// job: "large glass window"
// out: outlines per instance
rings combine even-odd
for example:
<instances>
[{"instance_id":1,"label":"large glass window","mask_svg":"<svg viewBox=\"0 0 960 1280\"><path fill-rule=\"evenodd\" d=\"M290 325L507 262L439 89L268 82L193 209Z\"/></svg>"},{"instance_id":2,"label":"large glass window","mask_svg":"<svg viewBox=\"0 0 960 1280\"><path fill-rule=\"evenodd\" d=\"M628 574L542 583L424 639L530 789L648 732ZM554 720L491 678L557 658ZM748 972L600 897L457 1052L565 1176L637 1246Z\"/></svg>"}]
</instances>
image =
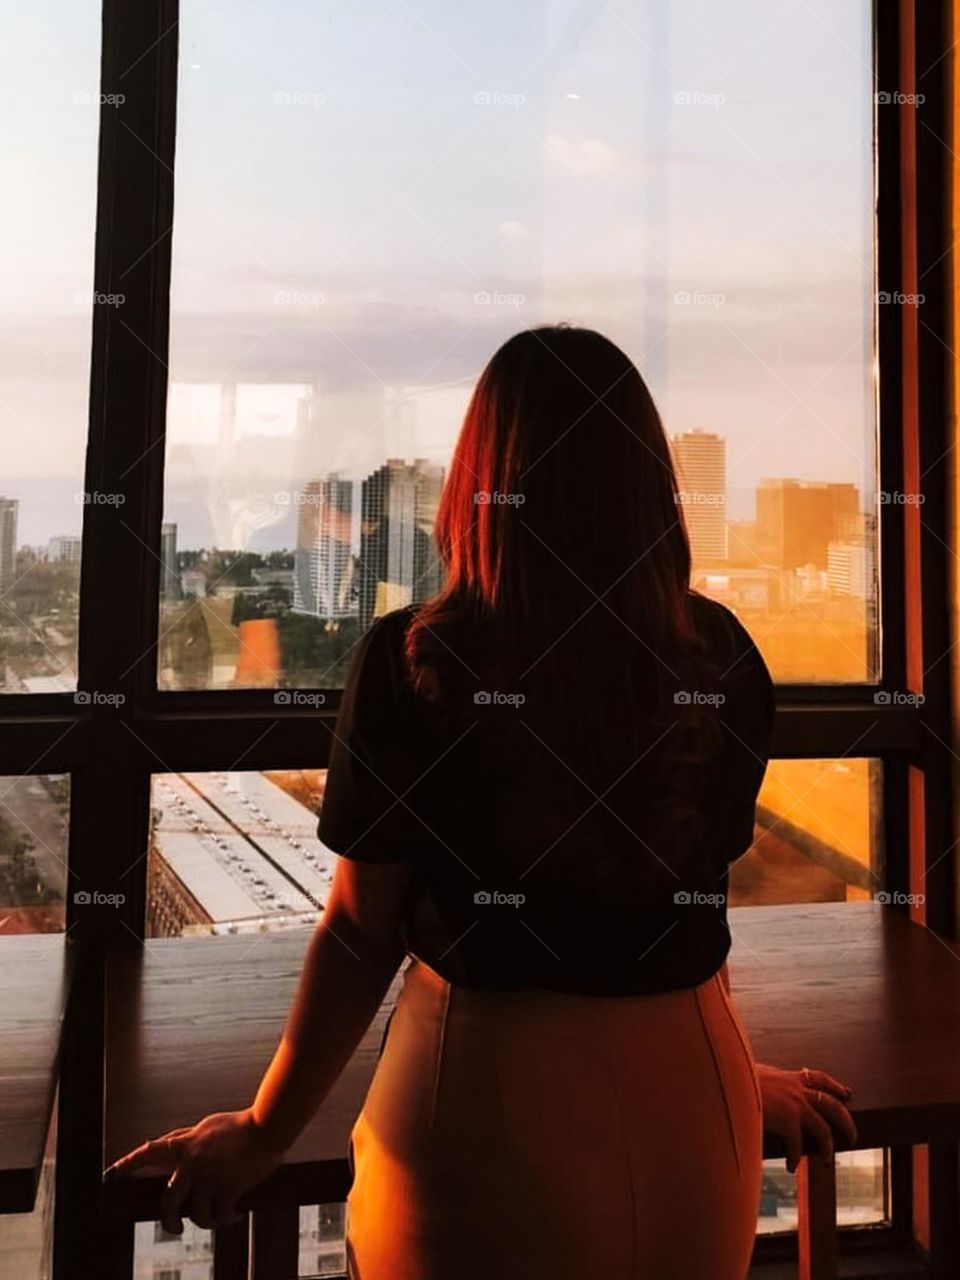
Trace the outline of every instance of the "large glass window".
<instances>
[{"instance_id":1,"label":"large glass window","mask_svg":"<svg viewBox=\"0 0 960 1280\"><path fill-rule=\"evenodd\" d=\"M491 352L517 328L562 320L598 327L624 346L652 385L674 445L699 588L732 605L755 634L780 680L865 680L877 673L873 360L872 90L869 5L743 3L731 10L702 0L617 2L573 12L555 4L452 6L421 0L384 9L371 3L300 8L280 24L269 7L214 4L183 5L159 677L162 688L341 685L353 643L374 615L433 593L440 577L430 533L440 487L471 386Z\"/></svg>"},{"instance_id":2,"label":"large glass window","mask_svg":"<svg viewBox=\"0 0 960 1280\"><path fill-rule=\"evenodd\" d=\"M91 320L94 305L122 307L122 297L93 295L94 230L99 112L99 7L93 0L38 6L25 0L14 0L4 13L7 36L0 50L0 72L5 126L0 144L2 187L0 226L5 247L0 317L0 435L4 441L0 469L0 692L54 692L75 689L81 523L85 502L116 500L116 496L83 492Z\"/></svg>"},{"instance_id":3,"label":"large glass window","mask_svg":"<svg viewBox=\"0 0 960 1280\"><path fill-rule=\"evenodd\" d=\"M313 770L270 773L234 771L156 775L153 781L148 879L147 936L174 936L266 931L315 924L327 899L337 857L316 838L317 815L325 772Z\"/></svg>"},{"instance_id":4,"label":"large glass window","mask_svg":"<svg viewBox=\"0 0 960 1280\"><path fill-rule=\"evenodd\" d=\"M58 932L64 930L68 881L67 864L69 807L69 778L65 775L26 775L18 777L0 777L0 935Z\"/></svg>"},{"instance_id":5,"label":"large glass window","mask_svg":"<svg viewBox=\"0 0 960 1280\"><path fill-rule=\"evenodd\" d=\"M883 894L883 854L880 827L882 807L882 764L876 760L846 757L839 759L795 759L770 761L758 801L754 844L732 867L730 877L730 903L734 906L765 905L811 902L863 901Z\"/></svg>"}]
</instances>

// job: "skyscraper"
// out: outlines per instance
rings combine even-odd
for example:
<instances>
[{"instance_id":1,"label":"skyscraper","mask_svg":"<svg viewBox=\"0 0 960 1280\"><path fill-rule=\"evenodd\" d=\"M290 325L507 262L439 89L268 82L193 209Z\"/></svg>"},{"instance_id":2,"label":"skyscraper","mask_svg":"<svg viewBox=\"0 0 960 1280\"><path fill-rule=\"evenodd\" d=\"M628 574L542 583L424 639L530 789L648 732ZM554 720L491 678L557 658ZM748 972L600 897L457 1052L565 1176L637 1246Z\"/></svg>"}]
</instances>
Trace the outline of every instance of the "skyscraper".
<instances>
[{"instance_id":1,"label":"skyscraper","mask_svg":"<svg viewBox=\"0 0 960 1280\"><path fill-rule=\"evenodd\" d=\"M677 472L683 513L695 563L702 565L726 561L728 554L728 537L726 499L726 442L723 437L698 429L674 435L672 439L673 456Z\"/></svg>"},{"instance_id":2,"label":"skyscraper","mask_svg":"<svg viewBox=\"0 0 960 1280\"><path fill-rule=\"evenodd\" d=\"M443 481L443 469L422 459L409 463L391 458L362 483L361 530L358 576L360 621L365 628L374 618L395 608L429 598L438 591L442 581L442 568L438 559L432 529Z\"/></svg>"},{"instance_id":3,"label":"skyscraper","mask_svg":"<svg viewBox=\"0 0 960 1280\"><path fill-rule=\"evenodd\" d=\"M763 479L757 489L757 535L765 555L776 568L792 570L810 564L822 569L828 568L828 547L831 541L848 539L860 516L860 501L856 485L848 483L806 482L787 478Z\"/></svg>"},{"instance_id":4,"label":"skyscraper","mask_svg":"<svg viewBox=\"0 0 960 1280\"><path fill-rule=\"evenodd\" d=\"M18 500L0 497L0 596L4 595L15 583L17 540Z\"/></svg>"},{"instance_id":5,"label":"skyscraper","mask_svg":"<svg viewBox=\"0 0 960 1280\"><path fill-rule=\"evenodd\" d=\"M48 560L55 563L79 563L81 559L82 547L81 535L58 535L48 539L47 554Z\"/></svg>"},{"instance_id":6,"label":"skyscraper","mask_svg":"<svg viewBox=\"0 0 960 1280\"><path fill-rule=\"evenodd\" d=\"M332 472L327 478L310 481L296 498L299 504L297 541L294 563L294 611L331 621L357 615L357 605L351 598L352 580L352 558L351 551L355 482Z\"/></svg>"}]
</instances>

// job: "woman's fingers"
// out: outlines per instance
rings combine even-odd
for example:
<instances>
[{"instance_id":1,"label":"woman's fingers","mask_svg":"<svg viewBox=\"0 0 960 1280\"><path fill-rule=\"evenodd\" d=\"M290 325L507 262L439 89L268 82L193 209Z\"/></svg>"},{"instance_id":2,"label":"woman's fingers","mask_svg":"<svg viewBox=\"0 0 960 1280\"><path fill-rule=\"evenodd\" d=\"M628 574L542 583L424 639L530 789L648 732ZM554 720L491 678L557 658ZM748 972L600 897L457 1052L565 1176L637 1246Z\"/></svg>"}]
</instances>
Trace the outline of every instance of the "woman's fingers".
<instances>
[{"instance_id":1,"label":"woman's fingers","mask_svg":"<svg viewBox=\"0 0 960 1280\"><path fill-rule=\"evenodd\" d=\"M851 1146L856 1142L857 1134L855 1123L847 1107L830 1093L818 1090L808 1093L810 1102L832 1127L835 1132L843 1137Z\"/></svg>"},{"instance_id":2,"label":"woman's fingers","mask_svg":"<svg viewBox=\"0 0 960 1280\"><path fill-rule=\"evenodd\" d=\"M782 1135L786 1150L786 1163L788 1172L795 1172L803 1153L803 1132L799 1120L795 1124L791 1125L788 1131Z\"/></svg>"},{"instance_id":3,"label":"woman's fingers","mask_svg":"<svg viewBox=\"0 0 960 1280\"><path fill-rule=\"evenodd\" d=\"M190 1202L187 1208L188 1217L201 1229L210 1229L215 1223L215 1214L213 1206L213 1194L207 1189L194 1186L190 1196Z\"/></svg>"},{"instance_id":4,"label":"woman's fingers","mask_svg":"<svg viewBox=\"0 0 960 1280\"><path fill-rule=\"evenodd\" d=\"M821 1070L808 1068L804 1074L804 1081L808 1088L829 1093L840 1099L847 1099L852 1096L852 1089L827 1073Z\"/></svg>"},{"instance_id":5,"label":"woman's fingers","mask_svg":"<svg viewBox=\"0 0 960 1280\"><path fill-rule=\"evenodd\" d=\"M164 1229L168 1234L180 1234L182 1230L182 1214L185 1201L190 1192L192 1183L191 1172L185 1164L179 1164L168 1182L163 1194L161 1204L161 1222Z\"/></svg>"},{"instance_id":6,"label":"woman's fingers","mask_svg":"<svg viewBox=\"0 0 960 1280\"><path fill-rule=\"evenodd\" d=\"M120 1174L146 1176L172 1173L176 1167L178 1158L177 1152L170 1138L174 1135L168 1135L162 1138L149 1141L144 1143L116 1161L105 1172L105 1176L116 1176Z\"/></svg>"},{"instance_id":7,"label":"woman's fingers","mask_svg":"<svg viewBox=\"0 0 960 1280\"><path fill-rule=\"evenodd\" d=\"M830 1126L812 1103L805 1108L801 1121L805 1133L809 1135L823 1160L828 1163L833 1160L834 1150L833 1133Z\"/></svg>"}]
</instances>

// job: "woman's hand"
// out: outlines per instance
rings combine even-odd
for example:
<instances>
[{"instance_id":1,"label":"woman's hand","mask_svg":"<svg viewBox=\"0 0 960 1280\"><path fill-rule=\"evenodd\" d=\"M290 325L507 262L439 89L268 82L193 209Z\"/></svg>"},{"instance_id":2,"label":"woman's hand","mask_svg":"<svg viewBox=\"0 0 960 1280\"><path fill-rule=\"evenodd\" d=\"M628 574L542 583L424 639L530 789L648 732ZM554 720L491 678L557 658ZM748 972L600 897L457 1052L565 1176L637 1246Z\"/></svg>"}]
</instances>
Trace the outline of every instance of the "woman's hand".
<instances>
[{"instance_id":1,"label":"woman's hand","mask_svg":"<svg viewBox=\"0 0 960 1280\"><path fill-rule=\"evenodd\" d=\"M119 1159L105 1171L105 1176L169 1174L162 1201L161 1222L167 1233L181 1234L183 1216L189 1216L201 1229L222 1225L236 1219L235 1201L245 1192L265 1179L282 1163L282 1154L268 1147L250 1109L212 1114L191 1127L175 1130L155 1140L149 1141Z\"/></svg>"},{"instance_id":2,"label":"woman's hand","mask_svg":"<svg viewBox=\"0 0 960 1280\"><path fill-rule=\"evenodd\" d=\"M835 1140L840 1139L852 1145L856 1138L856 1127L846 1104L852 1094L851 1089L823 1071L805 1068L800 1071L784 1070L758 1062L757 1069L762 1099L764 1129L780 1137L787 1148L787 1170L794 1173L803 1154L804 1136L809 1135L825 1162L833 1158Z\"/></svg>"}]
</instances>

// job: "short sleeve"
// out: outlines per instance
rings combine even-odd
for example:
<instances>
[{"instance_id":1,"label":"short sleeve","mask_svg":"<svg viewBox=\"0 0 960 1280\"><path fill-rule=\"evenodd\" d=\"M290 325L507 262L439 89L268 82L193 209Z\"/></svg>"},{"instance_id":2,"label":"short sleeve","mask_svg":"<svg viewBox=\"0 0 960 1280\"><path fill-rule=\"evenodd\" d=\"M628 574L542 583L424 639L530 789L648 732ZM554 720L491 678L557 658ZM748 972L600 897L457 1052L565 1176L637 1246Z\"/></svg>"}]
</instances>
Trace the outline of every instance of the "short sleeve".
<instances>
[{"instance_id":1,"label":"short sleeve","mask_svg":"<svg viewBox=\"0 0 960 1280\"><path fill-rule=\"evenodd\" d=\"M423 839L423 827L403 797L411 764L411 719L407 711L412 694L405 682L403 652L404 614L389 614L372 624L355 651L335 726L317 832L322 843L332 850L351 859L373 863L403 861L412 858Z\"/></svg>"},{"instance_id":2,"label":"short sleeve","mask_svg":"<svg viewBox=\"0 0 960 1280\"><path fill-rule=\"evenodd\" d=\"M743 855L753 843L756 817L756 802L767 769L775 712L774 685L765 661L748 632L732 612L715 602L710 602L719 623L715 661L719 664L718 688L723 697L719 717L722 737L721 758L716 781L714 808L718 821L712 839L721 861L726 865Z\"/></svg>"}]
</instances>

